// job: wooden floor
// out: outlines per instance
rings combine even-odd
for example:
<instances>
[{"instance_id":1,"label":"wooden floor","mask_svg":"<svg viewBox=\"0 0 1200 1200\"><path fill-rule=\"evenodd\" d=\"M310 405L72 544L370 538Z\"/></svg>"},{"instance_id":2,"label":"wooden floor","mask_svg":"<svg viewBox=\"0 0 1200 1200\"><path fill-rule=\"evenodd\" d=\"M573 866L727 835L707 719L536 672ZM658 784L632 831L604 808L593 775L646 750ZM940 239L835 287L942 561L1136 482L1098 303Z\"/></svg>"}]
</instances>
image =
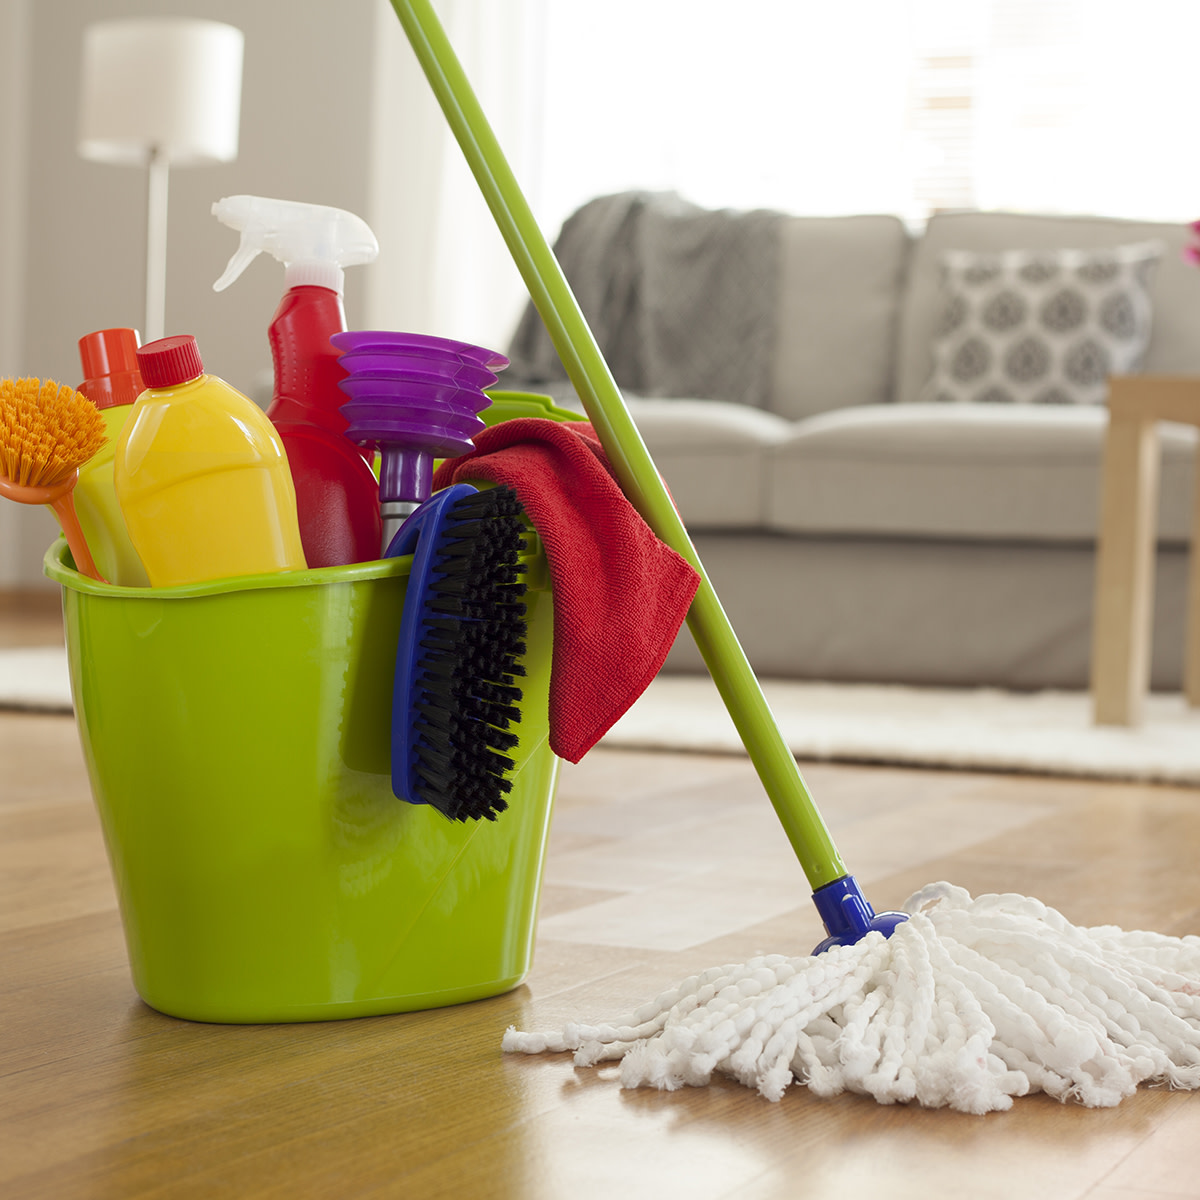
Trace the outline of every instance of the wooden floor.
<instances>
[{"instance_id":1,"label":"wooden floor","mask_svg":"<svg viewBox=\"0 0 1200 1200\"><path fill-rule=\"evenodd\" d=\"M190 1024L152 1012L134 994L100 834L71 718L0 713L0 1196L53 1198L327 1197L708 1198L986 1198L1126 1200L1200 1196L1200 1095L1146 1089L1115 1110L1091 1111L1036 1097L987 1118L879 1105L858 1096L819 1101L797 1086L775 1105L730 1082L672 1094L621 1091L611 1068L577 1071L566 1057L508 1058L498 1051L502 1031L622 1015L691 971L769 951L806 954L820 933L805 885L747 762L732 758L597 751L563 773L547 870L535 970L512 994L452 1009L315 1025L237 1027ZM811 764L805 773L842 852L877 906L895 906L920 884L945 877L974 891L1012 890L1039 896L1080 924L1109 922L1173 933L1200 932L1200 790ZM0 644L41 643L59 635L52 608L0 602Z\"/></svg>"}]
</instances>

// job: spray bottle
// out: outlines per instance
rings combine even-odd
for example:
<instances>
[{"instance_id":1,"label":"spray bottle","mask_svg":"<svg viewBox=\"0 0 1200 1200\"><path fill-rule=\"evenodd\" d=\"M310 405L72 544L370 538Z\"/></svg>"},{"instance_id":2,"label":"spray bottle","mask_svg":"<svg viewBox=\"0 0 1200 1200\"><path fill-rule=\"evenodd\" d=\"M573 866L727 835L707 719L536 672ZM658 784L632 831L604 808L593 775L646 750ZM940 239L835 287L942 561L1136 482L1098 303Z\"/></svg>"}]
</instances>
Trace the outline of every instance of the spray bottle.
<instances>
[{"instance_id":1,"label":"spray bottle","mask_svg":"<svg viewBox=\"0 0 1200 1200\"><path fill-rule=\"evenodd\" d=\"M114 490L113 463L116 443L144 386L137 364L138 336L133 328L114 328L95 331L79 339L78 346L85 378L77 390L91 400L101 412L108 440L94 457L81 467L74 495L76 511L86 541L102 577L121 586L150 586L146 572L131 542Z\"/></svg>"},{"instance_id":2,"label":"spray bottle","mask_svg":"<svg viewBox=\"0 0 1200 1200\"><path fill-rule=\"evenodd\" d=\"M329 337L346 329L342 299L344 266L373 262L378 253L377 241L368 226L354 214L331 207L238 194L218 201L211 209L219 221L241 232L241 243L213 288L219 292L234 282L256 255L265 250L285 265L285 292L268 331L274 367L274 395L267 413L284 441L296 492L301 536L310 568L373 560L380 555L381 525L377 484L372 468L374 451L361 449L343 436L348 420L338 411L346 398L337 385L345 375Z\"/></svg>"}]
</instances>

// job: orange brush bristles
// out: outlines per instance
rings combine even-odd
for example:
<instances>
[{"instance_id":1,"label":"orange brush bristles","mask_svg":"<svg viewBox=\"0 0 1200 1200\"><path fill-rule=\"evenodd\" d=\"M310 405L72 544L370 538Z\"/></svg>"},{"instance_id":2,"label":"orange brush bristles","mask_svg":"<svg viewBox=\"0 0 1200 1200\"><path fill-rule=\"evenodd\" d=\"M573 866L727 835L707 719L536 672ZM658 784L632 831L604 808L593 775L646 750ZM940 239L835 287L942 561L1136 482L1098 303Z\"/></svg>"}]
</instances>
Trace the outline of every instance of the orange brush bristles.
<instances>
[{"instance_id":1,"label":"orange brush bristles","mask_svg":"<svg viewBox=\"0 0 1200 1200\"><path fill-rule=\"evenodd\" d=\"M103 420L99 411L92 402L69 387L50 380L24 379L0 379L0 474L15 484L37 487L52 487L63 482L98 451L106 439Z\"/></svg>"}]
</instances>

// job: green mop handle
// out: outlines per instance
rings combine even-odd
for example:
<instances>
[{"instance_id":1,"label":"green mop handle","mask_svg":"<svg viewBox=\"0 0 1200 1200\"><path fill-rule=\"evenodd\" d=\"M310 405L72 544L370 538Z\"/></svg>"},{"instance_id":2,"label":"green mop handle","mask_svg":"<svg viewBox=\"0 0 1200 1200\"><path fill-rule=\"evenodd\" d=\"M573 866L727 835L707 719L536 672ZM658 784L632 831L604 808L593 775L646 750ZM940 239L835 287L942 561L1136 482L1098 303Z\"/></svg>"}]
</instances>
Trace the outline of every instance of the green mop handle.
<instances>
[{"instance_id":1,"label":"green mop handle","mask_svg":"<svg viewBox=\"0 0 1200 1200\"><path fill-rule=\"evenodd\" d=\"M687 617L690 630L813 891L848 874L780 731L757 680L551 248L539 228L429 0L391 0L396 13L516 263L536 307L627 497L659 538L692 564L701 580Z\"/></svg>"}]
</instances>

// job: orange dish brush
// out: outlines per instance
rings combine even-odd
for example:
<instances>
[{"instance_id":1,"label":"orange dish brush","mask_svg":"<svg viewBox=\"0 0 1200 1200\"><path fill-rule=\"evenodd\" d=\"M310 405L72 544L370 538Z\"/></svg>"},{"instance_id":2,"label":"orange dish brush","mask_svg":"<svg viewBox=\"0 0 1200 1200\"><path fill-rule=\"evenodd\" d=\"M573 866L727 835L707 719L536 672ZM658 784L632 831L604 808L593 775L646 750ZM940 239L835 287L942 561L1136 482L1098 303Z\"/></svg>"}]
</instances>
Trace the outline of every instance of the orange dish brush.
<instances>
[{"instance_id":1,"label":"orange dish brush","mask_svg":"<svg viewBox=\"0 0 1200 1200\"><path fill-rule=\"evenodd\" d=\"M0 495L22 503L50 505L58 518L79 571L101 581L77 519L72 494L81 466L94 456L106 440L103 418L93 403L70 387L46 379L0 379Z\"/></svg>"}]
</instances>

